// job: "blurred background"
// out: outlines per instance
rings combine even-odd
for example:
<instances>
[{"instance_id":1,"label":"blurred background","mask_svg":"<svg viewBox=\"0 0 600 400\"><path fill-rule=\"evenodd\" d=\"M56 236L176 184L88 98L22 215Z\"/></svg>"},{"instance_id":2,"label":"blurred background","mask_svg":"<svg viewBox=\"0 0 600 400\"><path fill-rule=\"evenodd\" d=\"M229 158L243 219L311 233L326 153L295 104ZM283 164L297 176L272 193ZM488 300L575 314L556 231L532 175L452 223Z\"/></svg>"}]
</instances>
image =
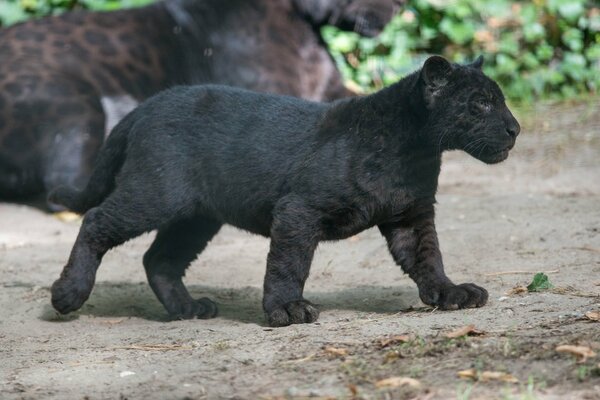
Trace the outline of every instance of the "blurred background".
<instances>
[{"instance_id":1,"label":"blurred background","mask_svg":"<svg viewBox=\"0 0 600 400\"><path fill-rule=\"evenodd\" d=\"M539 99L576 99L598 93L600 86L600 2L596 0L545 0L523 1L489 0L411 0L377 38L363 38L352 32L343 32L333 27L325 27L322 33L348 85L354 89L369 92L390 84L419 67L428 54L441 54L457 62L468 61L483 53L486 60L485 72L500 83L508 98L514 103L527 104ZM64 12L73 9L111 10L144 5L153 0L1 0L0 5L0 25L5 26L31 18Z\"/></svg>"}]
</instances>

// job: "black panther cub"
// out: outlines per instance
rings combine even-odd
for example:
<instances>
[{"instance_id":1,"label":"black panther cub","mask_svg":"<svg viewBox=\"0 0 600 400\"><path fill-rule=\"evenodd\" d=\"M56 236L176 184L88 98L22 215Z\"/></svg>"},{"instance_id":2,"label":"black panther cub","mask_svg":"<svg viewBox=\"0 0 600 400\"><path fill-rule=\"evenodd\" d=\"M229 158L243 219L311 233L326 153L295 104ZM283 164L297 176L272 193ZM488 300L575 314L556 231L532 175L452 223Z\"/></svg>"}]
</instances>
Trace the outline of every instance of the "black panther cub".
<instances>
[{"instance_id":1,"label":"black panther cub","mask_svg":"<svg viewBox=\"0 0 600 400\"><path fill-rule=\"evenodd\" d=\"M185 270L225 223L271 238L264 288L263 306L270 325L279 326L316 321L319 311L302 296L315 249L320 241L344 239L377 224L396 262L416 282L422 302L445 309L483 306L488 298L486 290L471 283L456 285L445 275L434 223L434 204L443 150L461 149L490 165L506 159L520 129L496 83L481 73L482 58L469 65L455 65L436 55L426 61L423 68L393 85L370 96L340 100L328 104L219 86L175 87L144 102L116 126L102 150L88 186L80 192L64 187L51 192L51 200L79 212L87 212L67 265L52 287L52 305L63 314L79 309L90 295L101 259L109 249L150 230L159 230L143 261L151 287L172 318L208 318L217 315L216 305L208 298L193 300L181 281Z\"/></svg>"}]
</instances>

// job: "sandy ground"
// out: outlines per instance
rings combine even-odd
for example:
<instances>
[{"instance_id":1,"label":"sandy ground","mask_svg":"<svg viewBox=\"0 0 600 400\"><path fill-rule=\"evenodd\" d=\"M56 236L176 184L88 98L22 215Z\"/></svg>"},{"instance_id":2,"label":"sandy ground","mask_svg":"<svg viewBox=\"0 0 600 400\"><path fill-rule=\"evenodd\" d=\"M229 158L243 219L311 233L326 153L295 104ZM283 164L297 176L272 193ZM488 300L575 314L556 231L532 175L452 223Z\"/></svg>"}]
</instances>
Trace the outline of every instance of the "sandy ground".
<instances>
[{"instance_id":1,"label":"sandy ground","mask_svg":"<svg viewBox=\"0 0 600 400\"><path fill-rule=\"evenodd\" d=\"M437 226L448 275L457 282L475 282L488 288L491 300L484 308L444 312L422 306L414 284L393 263L381 236L373 229L347 241L320 245L307 286L307 298L319 304L323 312L318 323L274 329L266 327L259 302L268 240L230 228L224 229L189 270L185 281L195 296L210 296L220 304L220 315L217 319L167 322L162 308L147 285L140 260L153 235L143 236L109 253L103 262L92 297L78 313L60 318L50 307L49 287L63 267L78 230L79 222L65 223L32 207L0 203L0 399L66 398L193 399L326 398L405 399L600 399L600 355L583 360L554 351L562 343L586 346L600 354L600 323L587 321L584 313L600 309L600 98L584 103L538 107L518 113L524 129L512 156L503 164L489 167L461 153L446 154L439 193ZM556 288L546 292L505 295L512 287L528 284L536 272L546 272ZM515 383L458 378L457 372L473 368L481 379L483 371L504 372L519 380ZM448 339L445 333L472 323L485 335ZM410 377L421 385L383 386L380 380L391 377ZM385 338L407 334L388 344Z\"/></svg>"}]
</instances>

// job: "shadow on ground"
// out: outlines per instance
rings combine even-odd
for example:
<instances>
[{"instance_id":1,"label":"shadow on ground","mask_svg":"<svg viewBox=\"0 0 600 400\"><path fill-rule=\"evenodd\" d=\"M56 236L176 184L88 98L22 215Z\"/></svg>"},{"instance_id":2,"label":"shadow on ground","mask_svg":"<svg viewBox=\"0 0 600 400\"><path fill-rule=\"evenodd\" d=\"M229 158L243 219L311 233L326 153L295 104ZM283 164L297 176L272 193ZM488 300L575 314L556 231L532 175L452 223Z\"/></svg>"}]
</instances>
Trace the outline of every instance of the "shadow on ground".
<instances>
[{"instance_id":1,"label":"shadow on ground","mask_svg":"<svg viewBox=\"0 0 600 400\"><path fill-rule=\"evenodd\" d=\"M135 317L148 320L164 322L168 320L165 310L145 283L101 283L96 286L90 298L79 311L65 316L59 315L48 303L39 317L43 320L54 322L70 321L81 315L87 315L99 317ZM317 304L322 311L340 309L374 313L391 314L410 309L418 304L418 293L415 287L406 286L392 287L370 286L357 286L359 287L327 292L306 292L306 298ZM261 304L262 290L254 287L232 288L219 288L194 285L187 287L194 298L209 297L217 302L219 309L219 317L246 323L264 324L264 317Z\"/></svg>"}]
</instances>

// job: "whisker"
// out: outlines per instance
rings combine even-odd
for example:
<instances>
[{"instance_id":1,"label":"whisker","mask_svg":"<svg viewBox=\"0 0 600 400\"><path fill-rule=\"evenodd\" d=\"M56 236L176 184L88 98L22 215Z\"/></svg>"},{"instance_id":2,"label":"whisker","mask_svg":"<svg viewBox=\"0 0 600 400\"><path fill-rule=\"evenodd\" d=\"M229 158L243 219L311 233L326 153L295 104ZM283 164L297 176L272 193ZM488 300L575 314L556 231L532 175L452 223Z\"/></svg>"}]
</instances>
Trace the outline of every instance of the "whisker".
<instances>
[{"instance_id":1,"label":"whisker","mask_svg":"<svg viewBox=\"0 0 600 400\"><path fill-rule=\"evenodd\" d=\"M479 158L487 146L487 143L484 143L482 148L480 150L478 154L477 158Z\"/></svg>"},{"instance_id":2,"label":"whisker","mask_svg":"<svg viewBox=\"0 0 600 400\"><path fill-rule=\"evenodd\" d=\"M473 149L479 146L484 139L485 138L478 138L468 143L468 144L464 146L463 150L468 152L471 149Z\"/></svg>"},{"instance_id":3,"label":"whisker","mask_svg":"<svg viewBox=\"0 0 600 400\"><path fill-rule=\"evenodd\" d=\"M442 144L444 137L448 135L449 131L447 130L445 130L442 134L441 136L440 134L440 139L438 145L438 155L440 155L442 151L441 146L442 148Z\"/></svg>"}]
</instances>

